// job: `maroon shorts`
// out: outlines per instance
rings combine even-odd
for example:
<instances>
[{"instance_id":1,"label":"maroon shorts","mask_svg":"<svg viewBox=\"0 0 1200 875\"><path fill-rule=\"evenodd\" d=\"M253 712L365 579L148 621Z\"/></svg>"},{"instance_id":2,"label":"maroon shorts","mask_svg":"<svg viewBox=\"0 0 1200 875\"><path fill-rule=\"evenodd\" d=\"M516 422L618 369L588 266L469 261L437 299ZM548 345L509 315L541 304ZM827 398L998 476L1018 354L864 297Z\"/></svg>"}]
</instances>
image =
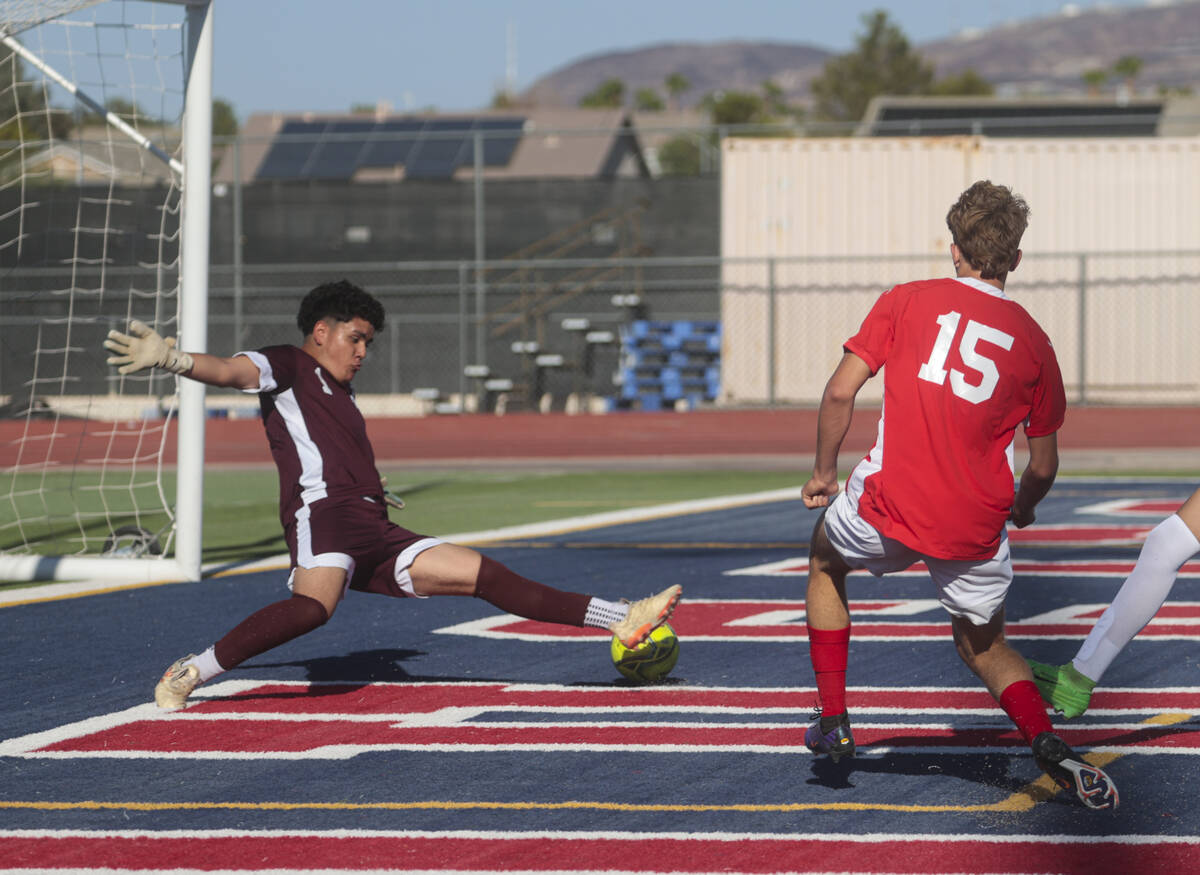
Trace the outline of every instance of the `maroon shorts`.
<instances>
[{"instance_id":1,"label":"maroon shorts","mask_svg":"<svg viewBox=\"0 0 1200 875\"><path fill-rule=\"evenodd\" d=\"M442 542L396 525L388 519L386 506L367 498L318 501L301 509L285 529L285 539L289 548L292 568L340 567L348 571L350 589L398 597L415 596L408 570L418 553Z\"/></svg>"}]
</instances>

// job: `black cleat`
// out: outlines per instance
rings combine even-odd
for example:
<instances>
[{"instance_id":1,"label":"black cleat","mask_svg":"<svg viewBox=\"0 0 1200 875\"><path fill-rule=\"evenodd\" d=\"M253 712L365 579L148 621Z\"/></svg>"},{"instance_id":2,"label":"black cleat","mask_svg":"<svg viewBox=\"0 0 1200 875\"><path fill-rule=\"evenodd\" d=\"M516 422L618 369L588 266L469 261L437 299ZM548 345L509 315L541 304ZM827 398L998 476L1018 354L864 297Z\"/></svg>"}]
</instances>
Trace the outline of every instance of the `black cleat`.
<instances>
[{"instance_id":1,"label":"black cleat","mask_svg":"<svg viewBox=\"0 0 1200 875\"><path fill-rule=\"evenodd\" d=\"M1085 762L1058 735L1047 731L1039 734L1033 741L1032 749L1037 765L1064 789L1074 792L1086 807L1097 810L1117 808L1119 799L1117 789L1107 774L1100 769Z\"/></svg>"},{"instance_id":2,"label":"black cleat","mask_svg":"<svg viewBox=\"0 0 1200 875\"><path fill-rule=\"evenodd\" d=\"M810 725L805 734L805 743L809 750L815 754L829 754L831 759L835 763L843 757L855 755L856 748L850 726L848 714L843 713L837 726L827 732L821 730L821 715L819 710L814 714L815 722Z\"/></svg>"}]
</instances>

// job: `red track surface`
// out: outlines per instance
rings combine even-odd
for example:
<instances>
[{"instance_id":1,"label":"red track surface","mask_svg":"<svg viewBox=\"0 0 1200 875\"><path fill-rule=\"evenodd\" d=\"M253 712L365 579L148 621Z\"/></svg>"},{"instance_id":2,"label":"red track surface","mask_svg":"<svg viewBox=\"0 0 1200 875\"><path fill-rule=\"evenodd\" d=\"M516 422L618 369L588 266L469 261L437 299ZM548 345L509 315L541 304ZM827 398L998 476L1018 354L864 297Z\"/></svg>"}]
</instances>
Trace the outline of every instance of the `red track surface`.
<instances>
[{"instance_id":1,"label":"red track surface","mask_svg":"<svg viewBox=\"0 0 1200 875\"><path fill-rule=\"evenodd\" d=\"M182 863L190 868L259 871L322 869L337 871L461 871L478 872L539 871L562 872L580 868L675 873L730 871L750 873L798 872L931 873L992 872L1053 873L1180 873L1196 871L1197 851L1192 843L1130 844L1119 841L986 839L949 841L927 837L854 839L767 837L732 840L654 836L643 838L592 837L577 838L342 834L197 836L164 836L132 834L101 837L42 837L0 836L0 856L14 866L92 871L99 868L160 870L165 864Z\"/></svg>"},{"instance_id":2,"label":"red track surface","mask_svg":"<svg viewBox=\"0 0 1200 875\"><path fill-rule=\"evenodd\" d=\"M369 430L379 460L548 460L690 456L810 455L815 449L817 411L810 409L782 409L593 415L537 414L442 416L370 419ZM1150 449L1187 449L1200 447L1200 408L1119 408L1097 407L1072 409L1058 438L1061 450ZM52 456L63 463L73 459L100 460L123 452L134 452L142 424L59 421ZM206 436L207 464L271 463L259 420L209 420ZM0 467L16 464L18 442L27 433L48 434L53 426L48 422L0 421ZM875 441L877 411L863 408L854 419L843 450L846 454L865 453ZM167 463L174 462L174 440L168 439Z\"/></svg>"}]
</instances>

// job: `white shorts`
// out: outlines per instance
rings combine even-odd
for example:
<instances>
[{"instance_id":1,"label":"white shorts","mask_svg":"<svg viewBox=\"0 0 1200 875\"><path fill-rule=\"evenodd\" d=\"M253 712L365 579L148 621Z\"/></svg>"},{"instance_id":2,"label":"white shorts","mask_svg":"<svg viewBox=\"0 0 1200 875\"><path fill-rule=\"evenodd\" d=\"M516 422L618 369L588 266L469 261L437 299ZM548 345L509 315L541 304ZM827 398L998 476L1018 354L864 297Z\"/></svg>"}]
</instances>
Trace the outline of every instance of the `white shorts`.
<instances>
[{"instance_id":1,"label":"white shorts","mask_svg":"<svg viewBox=\"0 0 1200 875\"><path fill-rule=\"evenodd\" d=\"M965 618L975 625L985 625L1003 605L1012 580L1011 554L1006 532L1002 532L998 549L991 558L979 560L948 560L928 556L882 534L858 515L856 496L842 492L830 503L824 518L825 532L834 548L851 568L864 569L876 576L905 569L917 562L924 562L939 592L939 602L952 616Z\"/></svg>"}]
</instances>

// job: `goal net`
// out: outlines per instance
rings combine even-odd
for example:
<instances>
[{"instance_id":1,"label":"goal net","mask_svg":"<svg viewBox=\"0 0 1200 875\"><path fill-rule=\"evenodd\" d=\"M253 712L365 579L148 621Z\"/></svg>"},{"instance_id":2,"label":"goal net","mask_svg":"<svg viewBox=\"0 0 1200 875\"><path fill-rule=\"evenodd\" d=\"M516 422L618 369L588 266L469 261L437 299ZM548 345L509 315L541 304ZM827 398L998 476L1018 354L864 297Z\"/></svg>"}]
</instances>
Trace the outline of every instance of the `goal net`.
<instances>
[{"instance_id":1,"label":"goal net","mask_svg":"<svg viewBox=\"0 0 1200 875\"><path fill-rule=\"evenodd\" d=\"M199 579L204 405L203 386L155 370L121 377L105 363L104 336L138 318L190 350L206 349L209 184L211 127L211 7L201 0L0 0L0 580L119 578L132 580Z\"/></svg>"}]
</instances>

